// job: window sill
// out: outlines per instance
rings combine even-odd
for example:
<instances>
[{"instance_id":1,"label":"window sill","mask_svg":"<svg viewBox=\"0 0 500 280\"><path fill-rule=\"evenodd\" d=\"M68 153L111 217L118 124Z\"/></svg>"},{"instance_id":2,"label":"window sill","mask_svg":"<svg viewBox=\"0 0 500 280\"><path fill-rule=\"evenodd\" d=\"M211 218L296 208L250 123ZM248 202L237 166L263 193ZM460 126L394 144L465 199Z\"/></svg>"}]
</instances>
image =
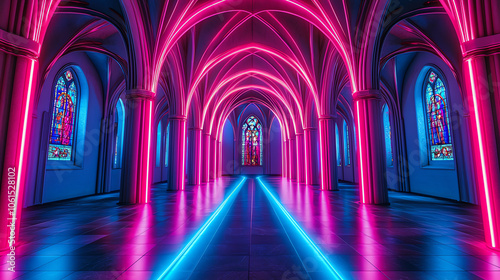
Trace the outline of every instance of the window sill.
<instances>
[{"instance_id":1,"label":"window sill","mask_svg":"<svg viewBox=\"0 0 500 280\"><path fill-rule=\"evenodd\" d=\"M448 164L444 165L438 164L440 165L433 164L429 165L421 166L422 169L442 170L455 170L455 168L454 163L452 164Z\"/></svg>"},{"instance_id":2,"label":"window sill","mask_svg":"<svg viewBox=\"0 0 500 280\"><path fill-rule=\"evenodd\" d=\"M49 162L48 161L46 170L48 171L67 170L82 170L83 168L83 167L75 165L74 162L62 163L55 163Z\"/></svg>"}]
</instances>

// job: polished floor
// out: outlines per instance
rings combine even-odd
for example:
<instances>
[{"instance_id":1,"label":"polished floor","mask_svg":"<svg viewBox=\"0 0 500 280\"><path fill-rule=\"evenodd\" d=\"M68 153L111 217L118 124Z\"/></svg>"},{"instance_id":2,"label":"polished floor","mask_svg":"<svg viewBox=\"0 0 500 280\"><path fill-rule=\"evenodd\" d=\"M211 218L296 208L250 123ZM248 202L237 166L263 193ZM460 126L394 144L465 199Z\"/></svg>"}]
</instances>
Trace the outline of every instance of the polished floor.
<instances>
[{"instance_id":1,"label":"polished floor","mask_svg":"<svg viewBox=\"0 0 500 280\"><path fill-rule=\"evenodd\" d=\"M288 221L277 205L278 201L309 237L343 279L500 279L500 253L484 247L479 207L460 203L409 194L390 192L391 206L370 206L357 203L357 188L349 184L341 184L340 192L325 192L312 187L291 183L276 177L264 177L263 182L276 197L274 202L255 178L248 178L234 194L234 198L210 225L211 229L204 231L187 255L182 260L182 279L321 279L326 277L321 273L321 258L303 253L310 247L302 242L298 232ZM16 273L9 272L3 258L0 274L0 279L157 279L197 235L216 210L240 181L240 177L224 177L213 183L197 186L190 186L183 192L166 192L162 184L153 188L152 203L146 205L120 206L116 204L118 193L101 195L31 207L23 211L20 241L16 250Z\"/></svg>"}]
</instances>

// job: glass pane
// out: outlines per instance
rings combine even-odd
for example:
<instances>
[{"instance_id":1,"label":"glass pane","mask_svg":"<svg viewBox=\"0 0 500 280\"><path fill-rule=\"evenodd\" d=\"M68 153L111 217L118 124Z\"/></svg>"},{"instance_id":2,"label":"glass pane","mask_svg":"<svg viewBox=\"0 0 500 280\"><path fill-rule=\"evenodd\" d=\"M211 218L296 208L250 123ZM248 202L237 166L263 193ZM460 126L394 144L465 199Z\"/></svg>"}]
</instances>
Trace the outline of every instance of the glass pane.
<instances>
[{"instance_id":1,"label":"glass pane","mask_svg":"<svg viewBox=\"0 0 500 280\"><path fill-rule=\"evenodd\" d=\"M451 132L451 125L449 117L449 110L446 95L446 89L444 84L437 74L431 71L426 87L425 99L428 133L428 138L430 149L430 154L431 160L436 161L453 160L453 150Z\"/></svg>"}]
</instances>

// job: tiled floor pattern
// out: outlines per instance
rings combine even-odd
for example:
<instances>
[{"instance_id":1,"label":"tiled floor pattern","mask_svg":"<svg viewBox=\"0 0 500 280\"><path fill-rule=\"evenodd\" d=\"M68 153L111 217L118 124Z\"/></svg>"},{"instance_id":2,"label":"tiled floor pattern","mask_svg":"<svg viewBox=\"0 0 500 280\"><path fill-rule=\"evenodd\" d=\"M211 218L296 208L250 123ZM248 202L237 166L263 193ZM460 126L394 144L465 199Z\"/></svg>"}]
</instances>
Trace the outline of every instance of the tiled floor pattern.
<instances>
[{"instance_id":1,"label":"tiled floor pattern","mask_svg":"<svg viewBox=\"0 0 500 280\"><path fill-rule=\"evenodd\" d=\"M343 183L339 192L324 192L312 187L291 183L276 177L269 177L264 180L277 194L284 205L346 279L500 279L500 254L484 247L479 207L460 203L409 194L390 192L391 206L368 206L357 203L357 188ZM214 183L198 186L189 186L184 192L166 192L163 185L156 186L152 195L153 201L149 205L122 206L116 205L118 194L108 194L32 207L23 211L21 243L16 250L16 273L8 272L6 263L1 266L0 279L149 279L160 273L193 234L223 200L225 194L240 178L225 178ZM308 279L301 265L315 265L298 262L292 246L284 235L265 197L253 179L249 179L240 193L222 225L196 267L191 279Z\"/></svg>"}]
</instances>

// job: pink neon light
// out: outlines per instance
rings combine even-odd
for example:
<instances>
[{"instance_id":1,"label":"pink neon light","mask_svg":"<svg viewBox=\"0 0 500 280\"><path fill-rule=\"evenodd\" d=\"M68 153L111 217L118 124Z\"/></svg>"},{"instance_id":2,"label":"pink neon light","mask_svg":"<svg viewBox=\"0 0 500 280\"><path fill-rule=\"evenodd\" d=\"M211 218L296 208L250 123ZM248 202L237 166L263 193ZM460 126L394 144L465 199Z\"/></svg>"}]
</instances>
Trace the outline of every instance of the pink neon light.
<instances>
[{"instance_id":1,"label":"pink neon light","mask_svg":"<svg viewBox=\"0 0 500 280\"><path fill-rule=\"evenodd\" d=\"M202 168L201 169L202 155L202 131L196 131L196 136L198 139L198 149L196 156L198 159L196 163L198 168L197 169L198 173L198 177L195 183L198 184L202 183L201 182Z\"/></svg>"},{"instance_id":2,"label":"pink neon light","mask_svg":"<svg viewBox=\"0 0 500 280\"><path fill-rule=\"evenodd\" d=\"M214 111L215 113L222 102L224 100L231 95L236 92L245 90L249 89L260 90L267 92L277 97L283 104L287 104L283 97L280 95L274 90L272 90L266 87L264 87L257 85L247 85L247 86L236 88L232 90L228 93L223 96L217 104ZM214 119L215 114L211 117L210 124L210 131L212 131ZM291 116L293 116L292 112L293 112L289 107L285 105L289 111ZM292 117L292 121L295 127L296 123L295 125L295 119Z\"/></svg>"},{"instance_id":3,"label":"pink neon light","mask_svg":"<svg viewBox=\"0 0 500 280\"><path fill-rule=\"evenodd\" d=\"M320 142L319 140L320 148L320 152L321 172L320 171L321 178L321 190L325 190L325 177L324 173L326 172L330 172L329 170L325 170L325 166L323 154L324 152L324 146L326 143L330 143L328 138L327 141L323 141L323 134L322 132L324 124L322 120L319 120L319 130Z\"/></svg>"},{"instance_id":4,"label":"pink neon light","mask_svg":"<svg viewBox=\"0 0 500 280\"><path fill-rule=\"evenodd\" d=\"M300 169L301 160L299 160L299 147L301 140L300 142L297 136L296 137L296 143L295 148L297 156L296 166L297 172L297 182L300 182L300 176L301 174ZM304 144L304 139L302 141ZM303 149L305 147L304 145ZM303 161L305 160L304 158ZM307 181L306 182L307 184Z\"/></svg>"},{"instance_id":5,"label":"pink neon light","mask_svg":"<svg viewBox=\"0 0 500 280\"><path fill-rule=\"evenodd\" d=\"M186 106L188 109L193 96L197 86L201 81L204 75L219 63L224 60L228 58L236 55L243 52L252 50L259 51L266 53L270 55L278 58L291 67L303 78L306 84L311 91L316 104L320 104L318 96L313 78L309 77L308 73L302 65L292 58L285 55L281 55L278 51L275 51L271 49L254 44L249 44L249 45L240 47L240 48L226 52L225 53L214 58L204 65L194 82L190 89L188 96L187 102L188 106ZM316 109L319 117L319 106L316 106Z\"/></svg>"},{"instance_id":6,"label":"pink neon light","mask_svg":"<svg viewBox=\"0 0 500 280\"><path fill-rule=\"evenodd\" d=\"M362 143L363 136L361 133L360 117L359 112L359 102L361 101L357 101L356 104L357 121L359 140L358 139L359 145L360 165L361 175L360 173L361 183L362 203L366 203L365 196L364 176L363 163L363 151L361 141Z\"/></svg>"},{"instance_id":7,"label":"pink neon light","mask_svg":"<svg viewBox=\"0 0 500 280\"><path fill-rule=\"evenodd\" d=\"M23 119L22 134L20 151L19 160L18 170L16 183L15 204L13 216L15 218L17 218L17 214L19 195L21 183L22 177L23 168L24 160L24 153L26 149L26 135L28 130L27 125L28 127L28 119L30 107L32 90L33 77L35 65L35 60L32 60L29 79L28 87L27 92L27 96L25 100L25 109ZM17 219L12 221L12 222L16 228Z\"/></svg>"},{"instance_id":8,"label":"pink neon light","mask_svg":"<svg viewBox=\"0 0 500 280\"><path fill-rule=\"evenodd\" d=\"M304 165L306 165L306 162L310 164L311 162L308 160L307 153L305 138L305 134L303 134L303 142L302 140L304 147L304 158L302 164L305 169L305 177L306 185L308 181L309 183L309 179L308 168Z\"/></svg>"},{"instance_id":9,"label":"pink neon light","mask_svg":"<svg viewBox=\"0 0 500 280\"><path fill-rule=\"evenodd\" d=\"M492 217L491 202L488 186L488 177L486 171L486 164L484 160L485 157L483 145L483 141L481 129L481 124L479 120L479 113L475 85L475 79L474 81L471 59L468 59L467 61L469 68L471 85L473 100L475 116L476 125L478 138L481 164L481 168L484 188L485 193L486 205L488 216L488 221L489 227L492 243L492 247L496 247L493 219Z\"/></svg>"},{"instance_id":10,"label":"pink neon light","mask_svg":"<svg viewBox=\"0 0 500 280\"><path fill-rule=\"evenodd\" d=\"M186 122L184 119L182 122L182 136L183 136L181 140L182 142L182 150L181 158L182 156L181 175L181 185L180 189L183 190L184 190L185 180L185 176L186 152Z\"/></svg>"},{"instance_id":11,"label":"pink neon light","mask_svg":"<svg viewBox=\"0 0 500 280\"><path fill-rule=\"evenodd\" d=\"M153 102L151 99L149 102L149 116L148 125L149 131L148 129L147 151L146 172L145 193L145 203L148 203L149 188L150 164L151 144L151 140L152 120L152 110Z\"/></svg>"},{"instance_id":12,"label":"pink neon light","mask_svg":"<svg viewBox=\"0 0 500 280\"><path fill-rule=\"evenodd\" d=\"M282 86L286 89L291 93L296 93L289 85L282 80L269 73L260 71L255 69L252 69L247 71L241 72L229 77L223 81L215 88L210 95L206 105L204 106L202 120L202 126L203 126L208 107L218 91L225 85L231 81L240 77L250 75L254 77L253 75L259 75L270 79L276 82ZM303 122L304 117L303 116L302 108L298 105L298 110L301 121ZM296 103L296 104L300 104L298 97L294 94L291 94L292 97ZM290 105L282 99L284 103L288 110Z\"/></svg>"}]
</instances>

